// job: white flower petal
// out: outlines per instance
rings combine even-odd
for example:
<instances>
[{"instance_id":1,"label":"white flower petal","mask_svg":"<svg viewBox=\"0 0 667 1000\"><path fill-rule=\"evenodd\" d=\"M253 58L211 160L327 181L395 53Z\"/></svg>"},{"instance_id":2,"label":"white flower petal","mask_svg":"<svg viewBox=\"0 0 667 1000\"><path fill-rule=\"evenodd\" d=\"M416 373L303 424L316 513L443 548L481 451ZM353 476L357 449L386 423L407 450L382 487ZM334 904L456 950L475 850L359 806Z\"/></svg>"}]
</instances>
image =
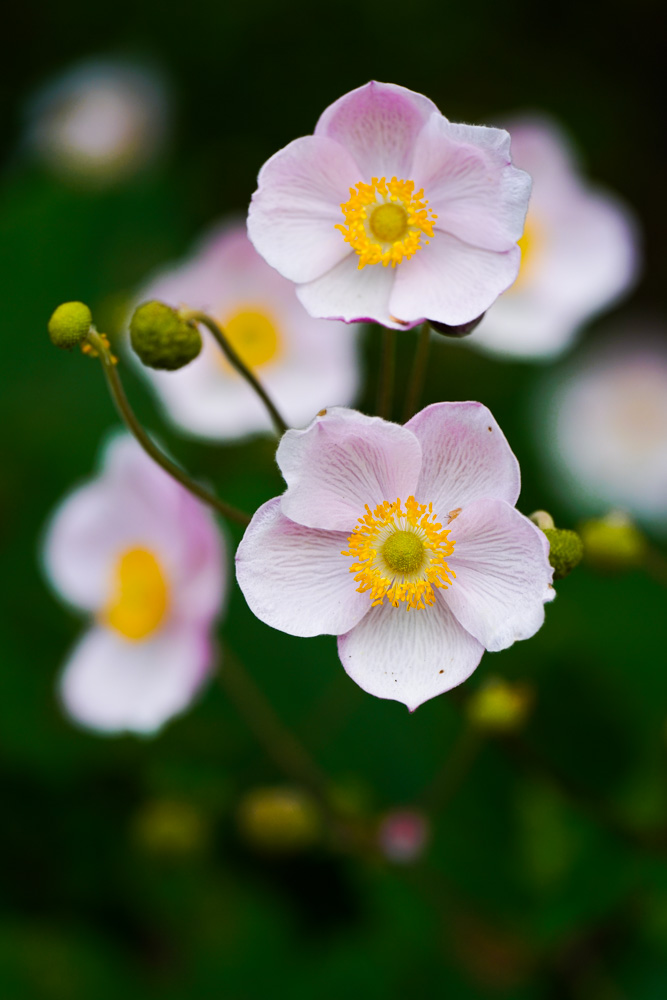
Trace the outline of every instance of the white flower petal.
<instances>
[{"instance_id":1,"label":"white flower petal","mask_svg":"<svg viewBox=\"0 0 667 1000\"><path fill-rule=\"evenodd\" d=\"M410 259L402 262L396 269L396 276L389 303L390 314L412 325L422 317L451 325L460 325L477 318L488 309L500 293L506 290L516 278L519 269L520 253L518 246L504 252L492 251L469 245L449 234L436 229L433 238Z\"/></svg>"},{"instance_id":2,"label":"white flower petal","mask_svg":"<svg viewBox=\"0 0 667 1000\"><path fill-rule=\"evenodd\" d=\"M506 131L478 126L459 126L434 115L420 133L415 146L413 173L417 188L422 187L430 209L438 215L436 227L474 246L502 252L511 249L522 234L531 185L530 175L512 165L509 152L510 137Z\"/></svg>"},{"instance_id":3,"label":"white flower petal","mask_svg":"<svg viewBox=\"0 0 667 1000\"><path fill-rule=\"evenodd\" d=\"M369 595L358 593L350 568L352 559L341 554L347 547L347 535L342 532L318 531L292 522L281 513L279 497L264 504L255 514L238 549L236 559L238 583L253 613L266 624L292 635L311 636L322 634L338 634L352 628L370 609Z\"/></svg>"},{"instance_id":4,"label":"white flower petal","mask_svg":"<svg viewBox=\"0 0 667 1000\"><path fill-rule=\"evenodd\" d=\"M338 648L341 661L347 673L362 689L375 696L402 702L412 711L424 702L456 686L469 677L478 664L484 651L482 645L464 629L444 603L438 598L434 605L420 610L408 610L404 604L396 608L386 602L374 608L348 633L339 637Z\"/></svg>"},{"instance_id":5,"label":"white flower petal","mask_svg":"<svg viewBox=\"0 0 667 1000\"><path fill-rule=\"evenodd\" d=\"M317 123L315 135L331 137L346 148L354 158L360 171L359 181L369 183L373 177L408 179L414 144L421 129L433 113L441 117L436 105L422 95L396 85L373 81L344 95L325 110Z\"/></svg>"},{"instance_id":6,"label":"white flower petal","mask_svg":"<svg viewBox=\"0 0 667 1000\"><path fill-rule=\"evenodd\" d=\"M285 277L297 282L312 281L336 265L349 251L341 232L334 227L344 221L340 206L349 198L349 191L359 180L357 167L349 152L333 139L318 135L297 139L271 157L261 169L258 179L258 189L253 195L248 218L248 234L257 251Z\"/></svg>"},{"instance_id":7,"label":"white flower petal","mask_svg":"<svg viewBox=\"0 0 667 1000\"><path fill-rule=\"evenodd\" d=\"M518 640L528 638L537 632L544 620L544 602L554 599L555 592L551 584L553 572L548 559L549 545L544 533L509 504L501 500L481 499L466 506L451 525L451 538L456 542L454 554L446 560L457 576L444 593L444 599L461 624L490 651L497 651L508 647Z\"/></svg>"},{"instance_id":8,"label":"white flower petal","mask_svg":"<svg viewBox=\"0 0 667 1000\"><path fill-rule=\"evenodd\" d=\"M95 627L85 634L73 651L64 668L60 683L60 691L66 710L77 721L94 730L110 733L128 731L153 733L169 719L187 707L206 678L212 659L212 649L205 632L196 628L177 628L165 629L145 640L138 642L127 641L110 629Z\"/></svg>"},{"instance_id":9,"label":"white flower petal","mask_svg":"<svg viewBox=\"0 0 667 1000\"><path fill-rule=\"evenodd\" d=\"M422 320L418 318L408 322L392 316L390 309L390 298L398 270L380 265L368 265L359 270L359 255L352 251L338 265L317 279L297 287L297 294L302 304L312 316L331 319L340 319L346 322L359 321L373 321L393 329L407 329Z\"/></svg>"},{"instance_id":10,"label":"white flower petal","mask_svg":"<svg viewBox=\"0 0 667 1000\"><path fill-rule=\"evenodd\" d=\"M288 488L282 499L282 511L290 519L306 526L351 533L358 519L364 515L366 504L372 509L385 500L405 499L414 493L421 464L421 451L418 441L411 431L377 417L369 417L352 410L334 408L319 416L303 431L290 430L283 437L277 450L277 461Z\"/></svg>"},{"instance_id":11,"label":"white flower petal","mask_svg":"<svg viewBox=\"0 0 667 1000\"><path fill-rule=\"evenodd\" d=\"M504 500L515 505L520 491L520 472L518 463L502 431L487 407L475 402L433 403L415 415L405 426L415 434L422 446L422 464L416 498L423 503L432 502L434 511L439 518L444 518L451 510L464 507L476 499L490 497Z\"/></svg>"}]
</instances>

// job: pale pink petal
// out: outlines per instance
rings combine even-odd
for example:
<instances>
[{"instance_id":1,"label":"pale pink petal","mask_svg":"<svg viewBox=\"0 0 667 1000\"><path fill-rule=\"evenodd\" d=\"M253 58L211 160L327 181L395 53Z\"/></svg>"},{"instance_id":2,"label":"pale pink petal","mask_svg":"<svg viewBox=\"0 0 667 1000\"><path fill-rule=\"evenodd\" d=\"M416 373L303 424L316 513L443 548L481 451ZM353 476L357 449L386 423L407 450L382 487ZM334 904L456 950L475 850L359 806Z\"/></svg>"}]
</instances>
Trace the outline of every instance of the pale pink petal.
<instances>
[{"instance_id":1,"label":"pale pink petal","mask_svg":"<svg viewBox=\"0 0 667 1000\"><path fill-rule=\"evenodd\" d=\"M510 137L506 131L478 126L460 126L434 115L420 132L415 148L413 170L413 178L418 188L423 188L431 210L438 215L436 228L451 234L472 245L489 250L506 251L521 237L530 193L531 181L528 174L512 165L509 150Z\"/></svg>"},{"instance_id":2,"label":"pale pink petal","mask_svg":"<svg viewBox=\"0 0 667 1000\"><path fill-rule=\"evenodd\" d=\"M312 316L331 319L341 319L347 322L360 321L373 321L394 329L406 329L420 322L422 318L406 321L397 318L390 313L390 299L398 270L380 265L369 265L360 270L358 266L359 256L352 251L338 265L320 277L297 288L297 294L304 307Z\"/></svg>"},{"instance_id":3,"label":"pale pink petal","mask_svg":"<svg viewBox=\"0 0 667 1000\"><path fill-rule=\"evenodd\" d=\"M316 126L315 135L330 137L343 145L355 159L361 174L357 180L369 183L372 177L380 177L408 179L414 145L420 131L433 113L441 116L436 106L427 98L400 86L373 81L344 95L325 110Z\"/></svg>"},{"instance_id":4,"label":"pale pink petal","mask_svg":"<svg viewBox=\"0 0 667 1000\"><path fill-rule=\"evenodd\" d=\"M290 519L306 526L351 533L358 519L364 515L366 504L372 509L385 500L405 499L414 493L421 464L421 450L417 439L409 430L376 417L369 417L352 410L333 408L315 419L307 429L302 431L289 430L283 437L277 450L277 460L288 488L282 499L282 511Z\"/></svg>"},{"instance_id":5,"label":"pale pink petal","mask_svg":"<svg viewBox=\"0 0 667 1000\"><path fill-rule=\"evenodd\" d=\"M205 679L212 662L213 651L205 632L196 628L167 628L141 642L128 641L110 629L95 627L85 634L73 651L65 666L60 682L60 693L67 712L84 726L103 732L112 733L126 730L144 733L153 733L173 716L184 710L190 703Z\"/></svg>"},{"instance_id":6,"label":"pale pink petal","mask_svg":"<svg viewBox=\"0 0 667 1000\"><path fill-rule=\"evenodd\" d=\"M349 199L349 191L359 180L358 169L349 152L337 142L322 136L308 136L296 140L270 158L260 171L257 190L253 195L248 218L248 234L257 251L284 276L296 282L311 281L328 271L349 253L349 247L336 225L344 221L340 206Z\"/></svg>"},{"instance_id":7,"label":"pale pink petal","mask_svg":"<svg viewBox=\"0 0 667 1000\"><path fill-rule=\"evenodd\" d=\"M451 325L459 325L475 319L487 310L501 292L505 291L517 277L520 260L520 251L517 245L505 252L497 252L474 247L446 233L436 230L433 238L410 259L402 262L396 269L396 276L389 304L389 313L403 321L413 324L423 317Z\"/></svg>"},{"instance_id":8,"label":"pale pink petal","mask_svg":"<svg viewBox=\"0 0 667 1000\"><path fill-rule=\"evenodd\" d=\"M475 402L446 402L432 404L415 415L405 426L415 434L422 447L422 464L416 496L421 503L432 502L434 511L440 519L445 518L448 513L481 498L497 498L515 504L520 491L520 472L518 463L502 431L486 406Z\"/></svg>"},{"instance_id":9,"label":"pale pink petal","mask_svg":"<svg viewBox=\"0 0 667 1000\"><path fill-rule=\"evenodd\" d=\"M352 628L370 609L369 595L358 593L350 569L352 559L341 554L347 547L348 536L343 532L314 530L292 522L281 513L279 497L264 504L255 514L238 549L236 558L238 583L253 613L266 624L290 634L304 637L322 634L338 634Z\"/></svg>"},{"instance_id":10,"label":"pale pink petal","mask_svg":"<svg viewBox=\"0 0 667 1000\"><path fill-rule=\"evenodd\" d=\"M424 702L456 686L468 678L477 666L483 653L483 646L463 628L439 597L433 606L417 610L408 610L404 604L396 608L387 602L373 608L348 634L339 636L338 647L340 659L348 675L364 690L378 697L400 701L412 711Z\"/></svg>"},{"instance_id":11,"label":"pale pink petal","mask_svg":"<svg viewBox=\"0 0 667 1000\"><path fill-rule=\"evenodd\" d=\"M538 631L544 620L544 602L554 599L555 591L551 585L553 570L549 563L549 545L544 533L509 504L501 500L480 499L467 506L452 523L450 538L455 540L455 551L446 561L457 576L444 593L444 599L461 624L490 651L497 651L508 647L518 640L528 638Z\"/></svg>"}]
</instances>

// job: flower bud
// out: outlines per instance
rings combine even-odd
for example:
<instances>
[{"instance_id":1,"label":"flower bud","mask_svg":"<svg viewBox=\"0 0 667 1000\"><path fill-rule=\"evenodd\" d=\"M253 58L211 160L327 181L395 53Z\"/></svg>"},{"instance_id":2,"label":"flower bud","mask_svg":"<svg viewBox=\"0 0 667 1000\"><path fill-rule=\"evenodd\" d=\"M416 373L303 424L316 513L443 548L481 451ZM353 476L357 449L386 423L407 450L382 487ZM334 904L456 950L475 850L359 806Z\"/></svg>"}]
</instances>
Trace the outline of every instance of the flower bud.
<instances>
[{"instance_id":1,"label":"flower bud","mask_svg":"<svg viewBox=\"0 0 667 1000\"><path fill-rule=\"evenodd\" d=\"M427 817L415 809L402 809L392 811L385 814L380 823L377 836L380 849L382 853L388 860L401 864L407 864L417 861L424 851L429 839L430 831Z\"/></svg>"},{"instance_id":2,"label":"flower bud","mask_svg":"<svg viewBox=\"0 0 667 1000\"><path fill-rule=\"evenodd\" d=\"M139 306L135 311L130 323L130 336L133 349L144 365L155 369L174 370L182 368L197 357L201 350L202 344L201 336L196 326L180 317L177 311L165 304L158 301L150 301Z\"/></svg>"},{"instance_id":3,"label":"flower bud","mask_svg":"<svg viewBox=\"0 0 667 1000\"><path fill-rule=\"evenodd\" d=\"M534 702L534 691L527 685L519 683L511 683L497 677L490 679L470 696L466 705L466 715L471 725L480 730L490 733L507 733L517 730L525 723Z\"/></svg>"},{"instance_id":4,"label":"flower bud","mask_svg":"<svg viewBox=\"0 0 667 1000\"><path fill-rule=\"evenodd\" d=\"M647 543L641 532L623 512L614 512L601 519L594 519L584 522L580 528L586 562L603 571L621 571L639 566L644 561L647 551Z\"/></svg>"},{"instance_id":5,"label":"flower bud","mask_svg":"<svg viewBox=\"0 0 667 1000\"><path fill-rule=\"evenodd\" d=\"M555 525L553 518L547 511L541 510L535 510L528 518L542 530L553 529Z\"/></svg>"},{"instance_id":6,"label":"flower bud","mask_svg":"<svg viewBox=\"0 0 667 1000\"><path fill-rule=\"evenodd\" d=\"M321 827L321 818L315 802L305 792L293 787L265 788L253 789L245 795L238 808L237 822L240 835L256 849L266 854L293 854L310 847L318 838Z\"/></svg>"},{"instance_id":7,"label":"flower bud","mask_svg":"<svg viewBox=\"0 0 667 1000\"><path fill-rule=\"evenodd\" d=\"M134 837L138 846L147 853L167 857L182 857L198 853L205 847L209 837L208 825L203 815L190 802L168 799L157 799L145 803L134 817L133 828Z\"/></svg>"},{"instance_id":8,"label":"flower bud","mask_svg":"<svg viewBox=\"0 0 667 1000\"><path fill-rule=\"evenodd\" d=\"M429 324L434 331L442 335L455 338L462 338L473 332L480 323L484 317L484 312L480 316L466 323L460 325L452 326L433 320L428 320Z\"/></svg>"},{"instance_id":9,"label":"flower bud","mask_svg":"<svg viewBox=\"0 0 667 1000\"><path fill-rule=\"evenodd\" d=\"M546 528L542 529L550 544L549 559L551 565L554 569L554 580L558 580L567 576L580 562L584 553L584 547L581 539L577 533L567 529Z\"/></svg>"},{"instance_id":10,"label":"flower bud","mask_svg":"<svg viewBox=\"0 0 667 1000\"><path fill-rule=\"evenodd\" d=\"M84 341L89 332L92 322L92 315L88 306L78 300L61 304L53 313L48 324L48 330L51 341L57 347L63 349L71 349Z\"/></svg>"}]
</instances>

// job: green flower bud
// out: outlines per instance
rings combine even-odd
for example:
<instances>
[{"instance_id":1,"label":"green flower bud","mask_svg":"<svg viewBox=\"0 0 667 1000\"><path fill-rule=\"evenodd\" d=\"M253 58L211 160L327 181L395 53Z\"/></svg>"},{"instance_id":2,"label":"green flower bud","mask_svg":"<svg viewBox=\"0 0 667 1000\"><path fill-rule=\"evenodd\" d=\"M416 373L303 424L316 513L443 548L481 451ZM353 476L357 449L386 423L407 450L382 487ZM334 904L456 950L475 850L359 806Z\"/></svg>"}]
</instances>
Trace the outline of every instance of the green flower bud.
<instances>
[{"instance_id":1,"label":"green flower bud","mask_svg":"<svg viewBox=\"0 0 667 1000\"><path fill-rule=\"evenodd\" d=\"M581 539L577 533L571 530L551 528L542 529L550 544L549 560L554 570L554 580L558 580L567 576L580 562L584 553L584 548Z\"/></svg>"},{"instance_id":2,"label":"green flower bud","mask_svg":"<svg viewBox=\"0 0 667 1000\"><path fill-rule=\"evenodd\" d=\"M594 519L583 523L580 528L586 561L597 568L606 571L621 571L639 566L643 563L647 553L647 542L643 535L624 513L615 512L602 519Z\"/></svg>"},{"instance_id":3,"label":"green flower bud","mask_svg":"<svg viewBox=\"0 0 667 1000\"><path fill-rule=\"evenodd\" d=\"M469 721L476 729L491 733L507 733L518 730L524 725L533 706L535 696L532 688L525 684L509 682L499 677L491 677L469 697L466 706L466 715Z\"/></svg>"},{"instance_id":4,"label":"green flower bud","mask_svg":"<svg viewBox=\"0 0 667 1000\"><path fill-rule=\"evenodd\" d=\"M201 335L195 325L182 319L176 310L158 301L152 301L139 306L135 311L130 324L131 343L135 352L146 366L156 369L169 370L176 370L188 364L199 354L202 346Z\"/></svg>"},{"instance_id":5,"label":"green flower bud","mask_svg":"<svg viewBox=\"0 0 667 1000\"><path fill-rule=\"evenodd\" d=\"M305 792L293 787L274 787L270 788L257 788L248 792L239 805L237 816L238 829L242 837L256 849L268 854L292 854L311 847L317 840L321 831L321 817L315 802Z\"/></svg>"},{"instance_id":6,"label":"green flower bud","mask_svg":"<svg viewBox=\"0 0 667 1000\"><path fill-rule=\"evenodd\" d=\"M57 347L63 349L71 349L84 341L90 329L92 322L92 314L87 305L78 301L64 303L57 307L50 319L48 325L48 330L51 341Z\"/></svg>"}]
</instances>

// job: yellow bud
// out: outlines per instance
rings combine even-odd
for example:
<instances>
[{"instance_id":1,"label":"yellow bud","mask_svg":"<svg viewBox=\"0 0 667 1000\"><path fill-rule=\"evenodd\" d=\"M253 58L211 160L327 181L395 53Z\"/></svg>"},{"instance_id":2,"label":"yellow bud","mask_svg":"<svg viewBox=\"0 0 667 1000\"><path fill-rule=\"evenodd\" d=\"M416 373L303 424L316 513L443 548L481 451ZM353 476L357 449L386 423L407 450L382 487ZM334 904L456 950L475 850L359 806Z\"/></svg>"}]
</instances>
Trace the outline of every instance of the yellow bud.
<instances>
[{"instance_id":1,"label":"yellow bud","mask_svg":"<svg viewBox=\"0 0 667 1000\"><path fill-rule=\"evenodd\" d=\"M148 853L164 856L179 857L197 853L206 845L209 835L208 823L202 815L191 803L169 799L157 799L144 804L134 818L133 831L135 840Z\"/></svg>"},{"instance_id":2,"label":"yellow bud","mask_svg":"<svg viewBox=\"0 0 667 1000\"><path fill-rule=\"evenodd\" d=\"M317 841L321 830L321 817L315 802L304 792L297 788L283 786L250 790L240 802L237 813L237 822L240 835L256 849L265 853L278 854L296 853L309 847Z\"/></svg>"},{"instance_id":3,"label":"yellow bud","mask_svg":"<svg viewBox=\"0 0 667 1000\"><path fill-rule=\"evenodd\" d=\"M89 332L92 322L92 315L88 306L78 300L61 304L53 313L48 324L48 330L51 341L57 347L63 349L71 349L84 341Z\"/></svg>"},{"instance_id":4,"label":"yellow bud","mask_svg":"<svg viewBox=\"0 0 667 1000\"><path fill-rule=\"evenodd\" d=\"M547 511L541 510L535 510L528 518L535 523L541 530L552 529L556 526L555 525L553 518Z\"/></svg>"},{"instance_id":5,"label":"yellow bud","mask_svg":"<svg viewBox=\"0 0 667 1000\"><path fill-rule=\"evenodd\" d=\"M512 683L497 677L490 679L470 696L466 705L466 713L468 720L475 728L492 733L506 733L519 729L525 722L534 704L534 693L531 687L522 683Z\"/></svg>"},{"instance_id":6,"label":"yellow bud","mask_svg":"<svg viewBox=\"0 0 667 1000\"><path fill-rule=\"evenodd\" d=\"M605 571L621 571L639 566L644 561L647 551L647 542L641 532L623 512L614 512L601 519L593 519L583 523L580 528L586 562L598 569Z\"/></svg>"}]
</instances>

